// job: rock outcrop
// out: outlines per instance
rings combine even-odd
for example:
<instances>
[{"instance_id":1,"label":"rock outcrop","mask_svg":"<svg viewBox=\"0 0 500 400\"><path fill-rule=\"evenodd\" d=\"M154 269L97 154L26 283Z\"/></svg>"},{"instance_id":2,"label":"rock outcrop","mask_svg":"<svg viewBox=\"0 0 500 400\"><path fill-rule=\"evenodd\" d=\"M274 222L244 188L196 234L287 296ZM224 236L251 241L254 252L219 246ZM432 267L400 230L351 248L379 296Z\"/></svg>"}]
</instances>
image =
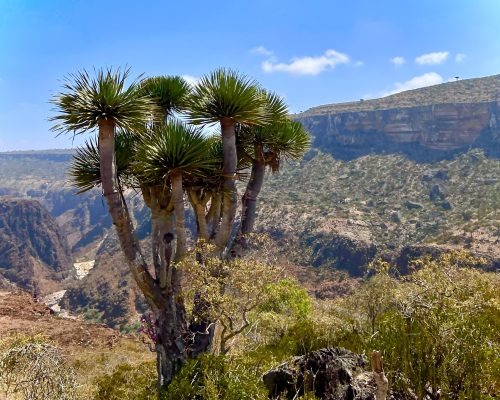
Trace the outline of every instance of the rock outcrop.
<instances>
[{"instance_id":1,"label":"rock outcrop","mask_svg":"<svg viewBox=\"0 0 500 400\"><path fill-rule=\"evenodd\" d=\"M483 148L486 154L495 157L500 157L500 75L490 77L473 79L449 83L405 92L379 99L321 106L296 115L296 119L302 123L314 136L314 146L341 159L351 159L371 153L403 153L414 160L428 162L450 157L471 147Z\"/></svg>"},{"instance_id":2,"label":"rock outcrop","mask_svg":"<svg viewBox=\"0 0 500 400\"><path fill-rule=\"evenodd\" d=\"M0 271L1 281L7 281L32 292L37 295L43 295L60 289L63 281L72 275L72 256L65 238L52 216L37 201L13 199L0 199Z\"/></svg>"},{"instance_id":3,"label":"rock outcrop","mask_svg":"<svg viewBox=\"0 0 500 400\"><path fill-rule=\"evenodd\" d=\"M347 271L352 276L361 276L366 273L367 266L375 257L377 253L377 246L372 242L368 241L345 234L334 233L327 235L322 233L314 236L307 237L306 242L312 249L311 265L314 267L324 267Z\"/></svg>"},{"instance_id":4,"label":"rock outcrop","mask_svg":"<svg viewBox=\"0 0 500 400\"><path fill-rule=\"evenodd\" d=\"M301 357L297 357L292 361L281 365L265 373L263 377L264 383L268 389L270 398L275 398L286 393L286 399L294 399L307 392L313 392L317 399L332 400L350 400L375 399L376 385L371 372L367 372L368 362L364 357L342 348L332 348L315 351Z\"/></svg>"}]
</instances>

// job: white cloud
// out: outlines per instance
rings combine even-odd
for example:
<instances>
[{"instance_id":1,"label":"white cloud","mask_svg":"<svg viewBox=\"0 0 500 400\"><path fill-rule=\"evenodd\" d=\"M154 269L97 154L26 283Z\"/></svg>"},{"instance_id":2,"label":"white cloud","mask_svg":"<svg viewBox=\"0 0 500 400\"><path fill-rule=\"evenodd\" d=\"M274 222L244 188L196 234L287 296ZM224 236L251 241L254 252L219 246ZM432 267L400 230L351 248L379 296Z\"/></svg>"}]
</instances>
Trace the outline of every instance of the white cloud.
<instances>
[{"instance_id":1,"label":"white cloud","mask_svg":"<svg viewBox=\"0 0 500 400\"><path fill-rule=\"evenodd\" d=\"M397 56L390 59L391 64L392 63L396 66L400 66L406 63L405 57Z\"/></svg>"},{"instance_id":2,"label":"white cloud","mask_svg":"<svg viewBox=\"0 0 500 400\"><path fill-rule=\"evenodd\" d=\"M404 82L395 82L393 91L387 92L382 94L382 97L397 93L408 90L439 84L444 82L444 79L438 74L434 72L430 72L412 78Z\"/></svg>"},{"instance_id":3,"label":"white cloud","mask_svg":"<svg viewBox=\"0 0 500 400\"><path fill-rule=\"evenodd\" d=\"M362 61L357 61L353 64L355 67L359 67L364 66L364 62Z\"/></svg>"},{"instance_id":4,"label":"white cloud","mask_svg":"<svg viewBox=\"0 0 500 400\"><path fill-rule=\"evenodd\" d=\"M267 56L271 56L275 53L274 52L268 49L263 46L259 46L250 50L250 53L253 54Z\"/></svg>"},{"instance_id":5,"label":"white cloud","mask_svg":"<svg viewBox=\"0 0 500 400\"><path fill-rule=\"evenodd\" d=\"M457 53L455 56L455 61L457 62L461 62L467 57L466 54L462 53Z\"/></svg>"},{"instance_id":6,"label":"white cloud","mask_svg":"<svg viewBox=\"0 0 500 400\"><path fill-rule=\"evenodd\" d=\"M339 64L347 64L350 62L350 58L345 54L329 49L323 55L315 57L305 56L307 57L293 58L290 63L281 63L270 60L264 61L262 64L262 68L264 72L285 72L298 75L316 75L328 69L332 69Z\"/></svg>"},{"instance_id":7,"label":"white cloud","mask_svg":"<svg viewBox=\"0 0 500 400\"><path fill-rule=\"evenodd\" d=\"M422 56L416 57L415 61L417 64L424 65L436 65L441 64L446 61L449 55L449 51L445 51L441 52L436 52L420 55Z\"/></svg>"},{"instance_id":8,"label":"white cloud","mask_svg":"<svg viewBox=\"0 0 500 400\"><path fill-rule=\"evenodd\" d=\"M186 82L192 86L196 85L198 83L199 79L199 78L189 75L183 75L182 77Z\"/></svg>"}]
</instances>

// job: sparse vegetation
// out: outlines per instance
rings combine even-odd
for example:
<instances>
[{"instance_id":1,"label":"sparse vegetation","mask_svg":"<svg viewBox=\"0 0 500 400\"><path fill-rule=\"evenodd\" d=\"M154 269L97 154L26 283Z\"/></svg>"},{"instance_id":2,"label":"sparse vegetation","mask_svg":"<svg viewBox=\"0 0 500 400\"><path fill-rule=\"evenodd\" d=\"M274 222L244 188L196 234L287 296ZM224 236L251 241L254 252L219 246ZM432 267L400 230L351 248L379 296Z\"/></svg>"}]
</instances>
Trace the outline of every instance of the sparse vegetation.
<instances>
[{"instance_id":1,"label":"sparse vegetation","mask_svg":"<svg viewBox=\"0 0 500 400\"><path fill-rule=\"evenodd\" d=\"M204 355L186 364L163 395L165 399L263 399L267 396L261 378L265 371L295 356L303 355L321 348L340 346L365 355L371 354L372 348L379 348L384 357L384 367L393 393L400 398L415 396L422 399L493 398L500 388L500 336L500 276L496 273L484 272L477 268L484 260L474 258L464 253L449 253L437 259L423 259L415 261L416 271L406 277L397 277L392 266L384 261L374 265L374 276L365 280L354 294L331 301L312 300L291 282L283 281L269 287L272 296L255 311L260 322L254 326L222 356ZM151 398L154 385L154 364L118 365L109 375L96 378L93 400L125 399L144 400ZM311 393L302 398L311 398Z\"/></svg>"},{"instance_id":2,"label":"sparse vegetation","mask_svg":"<svg viewBox=\"0 0 500 400\"><path fill-rule=\"evenodd\" d=\"M432 164L419 164L397 155L371 155L347 162L336 160L327 154L319 153L308 162L290 163L277 177L271 177L264 185L264 194L260 197L258 229L278 233L285 238L286 251L289 259L307 265L314 262L313 246L326 250L327 240L337 234L376 244L379 253L396 255L399 249L410 244L434 244L452 246L466 246L469 250L499 258L498 235L500 225L500 164L498 160L485 157L480 151L473 150L454 159ZM339 265L326 254L317 264L349 269L349 265ZM430 199L431 190L437 185L443 198ZM414 203L419 207L407 206ZM291 256L291 249L297 249Z\"/></svg>"},{"instance_id":3,"label":"sparse vegetation","mask_svg":"<svg viewBox=\"0 0 500 400\"><path fill-rule=\"evenodd\" d=\"M76 398L77 382L74 370L68 365L59 348L42 336L30 337L17 336L0 342L0 389L10 396L15 396L25 400L72 400Z\"/></svg>"}]
</instances>

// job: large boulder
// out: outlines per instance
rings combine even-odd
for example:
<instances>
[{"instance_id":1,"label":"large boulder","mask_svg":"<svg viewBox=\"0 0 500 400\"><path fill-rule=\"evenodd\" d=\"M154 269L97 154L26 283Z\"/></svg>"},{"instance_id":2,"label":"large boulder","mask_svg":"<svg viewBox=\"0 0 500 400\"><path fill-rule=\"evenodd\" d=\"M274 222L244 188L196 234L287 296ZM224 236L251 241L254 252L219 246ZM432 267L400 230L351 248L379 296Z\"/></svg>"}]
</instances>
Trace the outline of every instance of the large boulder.
<instances>
[{"instance_id":1,"label":"large boulder","mask_svg":"<svg viewBox=\"0 0 500 400\"><path fill-rule=\"evenodd\" d=\"M375 399L376 385L371 372L367 371L368 363L365 357L342 348L327 348L312 352L306 355L294 358L291 362L284 363L264 374L263 379L264 383L268 389L270 398L276 398L281 395L289 399L294 399L307 392L313 392L317 398L328 400L367 399Z\"/></svg>"}]
</instances>

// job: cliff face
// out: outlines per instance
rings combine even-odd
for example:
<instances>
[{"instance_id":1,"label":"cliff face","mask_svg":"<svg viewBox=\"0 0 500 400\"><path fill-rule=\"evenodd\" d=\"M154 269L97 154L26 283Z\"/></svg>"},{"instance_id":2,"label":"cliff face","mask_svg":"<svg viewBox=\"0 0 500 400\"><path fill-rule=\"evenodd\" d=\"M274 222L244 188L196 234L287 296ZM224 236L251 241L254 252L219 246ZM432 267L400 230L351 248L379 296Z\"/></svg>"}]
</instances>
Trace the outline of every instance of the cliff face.
<instances>
[{"instance_id":1,"label":"cliff face","mask_svg":"<svg viewBox=\"0 0 500 400\"><path fill-rule=\"evenodd\" d=\"M21 287L32 291L39 295L45 294L60 289L62 281L70 276L72 269L72 256L66 240L54 219L38 202L29 200L5 199L0 199L0 276L4 279Z\"/></svg>"},{"instance_id":2,"label":"cliff face","mask_svg":"<svg viewBox=\"0 0 500 400\"><path fill-rule=\"evenodd\" d=\"M334 112L326 114L305 116L296 118L314 135L314 146L341 159L351 159L371 153L402 153L418 161L433 161L446 158L472 147L483 148L488 156L500 157L500 102L470 103L440 104L395 109L349 112Z\"/></svg>"},{"instance_id":3,"label":"cliff face","mask_svg":"<svg viewBox=\"0 0 500 400\"><path fill-rule=\"evenodd\" d=\"M328 105L313 108L295 116L314 136L314 146L339 158L348 160L371 153L403 153L412 159L419 161L435 161L446 158L472 147L482 148L488 156L500 157L500 75L490 77L480 78L448 83L400 93L379 99Z\"/></svg>"}]
</instances>

